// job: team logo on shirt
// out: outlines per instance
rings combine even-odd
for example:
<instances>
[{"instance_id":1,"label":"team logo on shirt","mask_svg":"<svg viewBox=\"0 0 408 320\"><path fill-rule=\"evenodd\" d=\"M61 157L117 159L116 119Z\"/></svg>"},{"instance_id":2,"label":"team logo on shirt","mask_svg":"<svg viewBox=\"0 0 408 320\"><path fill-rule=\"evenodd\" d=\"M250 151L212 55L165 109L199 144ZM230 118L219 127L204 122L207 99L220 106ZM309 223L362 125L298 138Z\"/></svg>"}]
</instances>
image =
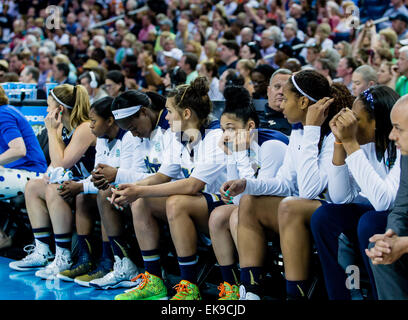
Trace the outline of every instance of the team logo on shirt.
<instances>
[{"instance_id":1,"label":"team logo on shirt","mask_svg":"<svg viewBox=\"0 0 408 320\"><path fill-rule=\"evenodd\" d=\"M269 120L268 122L270 126L272 126L276 124L277 123L273 120Z\"/></svg>"},{"instance_id":2,"label":"team logo on shirt","mask_svg":"<svg viewBox=\"0 0 408 320\"><path fill-rule=\"evenodd\" d=\"M157 152L161 152L161 146L160 142L156 142L155 145L155 151Z\"/></svg>"},{"instance_id":3,"label":"team logo on shirt","mask_svg":"<svg viewBox=\"0 0 408 320\"><path fill-rule=\"evenodd\" d=\"M119 159L120 155L120 149L117 149L116 152L116 157L118 157Z\"/></svg>"}]
</instances>

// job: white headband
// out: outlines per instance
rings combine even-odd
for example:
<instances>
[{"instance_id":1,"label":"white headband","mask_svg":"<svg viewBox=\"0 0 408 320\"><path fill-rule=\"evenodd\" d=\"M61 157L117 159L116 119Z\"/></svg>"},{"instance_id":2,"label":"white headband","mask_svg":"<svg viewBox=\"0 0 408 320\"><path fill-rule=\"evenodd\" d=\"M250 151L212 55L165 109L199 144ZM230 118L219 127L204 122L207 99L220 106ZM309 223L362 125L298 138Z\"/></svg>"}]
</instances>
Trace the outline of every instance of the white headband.
<instances>
[{"instance_id":1,"label":"white headband","mask_svg":"<svg viewBox=\"0 0 408 320\"><path fill-rule=\"evenodd\" d=\"M114 116L115 120L126 118L135 114L139 111L142 106L140 105L138 106L134 106L126 108L114 110L112 113Z\"/></svg>"},{"instance_id":2,"label":"white headband","mask_svg":"<svg viewBox=\"0 0 408 320\"><path fill-rule=\"evenodd\" d=\"M292 82L295 87L302 95L306 97L313 102L316 102L317 100L313 98L308 95L302 90L301 89L297 84L295 81L294 76L292 76L291 79Z\"/></svg>"},{"instance_id":3,"label":"white headband","mask_svg":"<svg viewBox=\"0 0 408 320\"><path fill-rule=\"evenodd\" d=\"M68 105L64 103L58 98L57 97L54 93L52 89L50 92L52 96L59 104L64 106L65 107L69 109L73 109L73 107Z\"/></svg>"}]
</instances>

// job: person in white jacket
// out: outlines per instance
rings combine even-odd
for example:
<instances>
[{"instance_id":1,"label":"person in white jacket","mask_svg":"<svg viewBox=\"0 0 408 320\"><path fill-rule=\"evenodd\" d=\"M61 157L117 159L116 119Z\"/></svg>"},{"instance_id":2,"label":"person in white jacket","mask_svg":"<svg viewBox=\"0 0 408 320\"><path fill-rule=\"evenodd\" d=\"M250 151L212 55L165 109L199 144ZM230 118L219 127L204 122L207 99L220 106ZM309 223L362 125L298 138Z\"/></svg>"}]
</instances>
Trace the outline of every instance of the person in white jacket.
<instances>
[{"instance_id":1,"label":"person in white jacket","mask_svg":"<svg viewBox=\"0 0 408 320\"><path fill-rule=\"evenodd\" d=\"M330 197L334 204L326 204L317 209L311 219L311 229L322 266L325 283L329 299L344 300L351 299L355 292L347 279L352 273L349 265L355 265L359 258L363 258L364 264L357 266L367 271L372 289L372 296L375 300L377 296L374 279L365 251L369 243L369 238L375 234L383 233L387 222L388 210L392 208L396 197L400 178L400 152L396 148L394 142L388 138L392 128L390 117L391 110L399 97L395 91L385 85L378 85L370 88L361 93L355 100L351 109L343 109L330 121L330 126L335 137L333 158L330 164L328 188ZM355 251L362 256L346 260L349 256L344 253L344 244L350 247L355 247Z\"/></svg>"},{"instance_id":2,"label":"person in white jacket","mask_svg":"<svg viewBox=\"0 0 408 320\"><path fill-rule=\"evenodd\" d=\"M55 276L66 281L74 281L78 283L88 285L84 278L89 278L88 272L93 275L103 276L111 271L113 263L110 245L103 224L101 224L102 234L102 254L97 264L94 263L95 253L92 249L92 232L95 221L98 217L97 196L99 188L106 189L111 184L115 183L115 176L98 180L98 172L106 167L119 168L127 170L136 165L143 170L144 160L141 155L137 157L133 150L140 149L141 139L132 136L131 132L121 129L115 122L111 109L113 98L105 97L93 103L90 110L90 127L93 134L97 137L94 169L89 177L80 181L74 180L68 180L59 185L59 194L66 202L75 204L75 221L78 240L78 261L67 269L62 270ZM59 208L61 214L71 215L71 208Z\"/></svg>"},{"instance_id":3,"label":"person in white jacket","mask_svg":"<svg viewBox=\"0 0 408 320\"><path fill-rule=\"evenodd\" d=\"M220 141L220 146L229 157L227 167L227 180L242 178L263 178L274 177L282 164L289 140L287 136L278 131L274 130L259 128L259 119L248 90L241 86L227 86L224 92L225 100L225 107L220 120L223 135ZM209 218L209 228L213 249L219 265L223 281L219 287L220 293L220 300L239 300L239 285L238 268L235 263L235 249L237 237L238 212L239 196L232 199L224 199L225 205L215 208Z\"/></svg>"},{"instance_id":4,"label":"person in white jacket","mask_svg":"<svg viewBox=\"0 0 408 320\"><path fill-rule=\"evenodd\" d=\"M172 240L176 250L180 271L181 281L176 287L177 294L171 300L202 300L197 284L199 274L197 266L197 241L200 234L208 234L208 220L211 212L218 206L224 205L218 192L222 184L226 179L226 156L218 144L222 134L218 120L211 114L212 105L208 95L209 83L205 77L198 77L188 85L182 85L169 92L166 103L167 119L174 136L172 143L166 150L165 160L156 174L135 184L122 184L113 190L112 202L119 206L131 205L137 239L142 255L146 272L138 274L135 288L115 297L115 300L155 300L167 298L167 289L163 281L160 258L160 236L159 221L168 222ZM184 179L177 179L180 173L184 175Z\"/></svg>"},{"instance_id":5,"label":"person in white jacket","mask_svg":"<svg viewBox=\"0 0 408 320\"><path fill-rule=\"evenodd\" d=\"M286 196L293 196L313 200L305 202L313 211L322 203L316 199L327 189L327 177L328 165L332 156L334 136L330 133L329 120L344 106L344 95L350 92L343 86L335 83L332 88L326 79L315 71L311 70L304 70L292 76L285 85L283 92L284 98L282 105L284 115L293 126L287 151L282 165L275 176L259 179L249 178L229 181L224 184L220 191L224 197L235 196L245 191L246 195L242 197L239 204L238 241L238 248L241 276L240 299L247 300L259 300L263 293L262 281L263 275L263 266L266 253L267 235L270 231L279 234L278 209L281 202Z\"/></svg>"},{"instance_id":6,"label":"person in white jacket","mask_svg":"<svg viewBox=\"0 0 408 320\"><path fill-rule=\"evenodd\" d=\"M117 169L110 166L103 166L95 176L99 189L97 198L99 213L113 251L114 261L113 270L102 277L91 275L82 283L76 282L100 289L110 289L122 287L128 288L137 285L132 279L138 274L138 270L134 262L130 259L129 246L126 235L125 222L123 217L125 213L123 207L113 205L109 200L112 194L111 188L103 179L114 179L115 185L133 183L139 183L148 179L152 179L159 170L164 158L164 153L171 139L171 133L168 122L166 119L167 113L165 106L166 99L161 95L154 92L143 93L135 90L129 90L115 98L111 106L115 121L121 129L130 131L133 136L142 141L133 151L134 159L131 168L121 167ZM137 219L133 218L135 229L138 223Z\"/></svg>"}]
</instances>

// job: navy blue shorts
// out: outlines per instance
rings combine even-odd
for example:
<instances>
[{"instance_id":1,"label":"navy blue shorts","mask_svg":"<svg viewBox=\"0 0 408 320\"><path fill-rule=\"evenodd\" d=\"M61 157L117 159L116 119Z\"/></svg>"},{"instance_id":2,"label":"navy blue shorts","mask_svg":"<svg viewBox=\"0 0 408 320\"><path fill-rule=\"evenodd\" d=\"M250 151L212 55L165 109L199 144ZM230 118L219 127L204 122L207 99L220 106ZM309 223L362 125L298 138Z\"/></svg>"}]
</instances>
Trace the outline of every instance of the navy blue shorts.
<instances>
[{"instance_id":1,"label":"navy blue shorts","mask_svg":"<svg viewBox=\"0 0 408 320\"><path fill-rule=\"evenodd\" d=\"M225 205L225 204L221 199L221 195L219 194L213 194L202 192L202 193L206 200L208 209L208 213L210 214L213 210L219 206Z\"/></svg>"}]
</instances>

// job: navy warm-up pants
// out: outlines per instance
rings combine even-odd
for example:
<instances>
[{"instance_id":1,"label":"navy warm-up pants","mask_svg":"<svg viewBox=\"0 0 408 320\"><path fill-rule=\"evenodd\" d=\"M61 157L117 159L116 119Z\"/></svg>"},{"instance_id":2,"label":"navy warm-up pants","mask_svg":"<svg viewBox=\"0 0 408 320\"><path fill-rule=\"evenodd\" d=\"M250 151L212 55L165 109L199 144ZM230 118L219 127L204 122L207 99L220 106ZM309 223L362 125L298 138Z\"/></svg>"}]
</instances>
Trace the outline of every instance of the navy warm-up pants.
<instances>
[{"instance_id":1,"label":"navy warm-up pants","mask_svg":"<svg viewBox=\"0 0 408 320\"><path fill-rule=\"evenodd\" d=\"M329 299L336 300L350 300L352 292L346 285L347 275L344 268L350 263L353 264L353 260L345 258L351 247L355 246L357 254L362 255L358 258L364 260L364 266L360 265L357 267L365 267L365 272L368 274L372 289L373 298L377 300L377 296L374 278L369 263L369 259L366 255L364 250L368 247L370 237L375 234L381 234L385 232L387 221L388 211L377 212L371 205L357 204L352 203L350 204L326 204L317 209L312 216L311 223L311 228L321 263L326 287Z\"/></svg>"}]
</instances>

